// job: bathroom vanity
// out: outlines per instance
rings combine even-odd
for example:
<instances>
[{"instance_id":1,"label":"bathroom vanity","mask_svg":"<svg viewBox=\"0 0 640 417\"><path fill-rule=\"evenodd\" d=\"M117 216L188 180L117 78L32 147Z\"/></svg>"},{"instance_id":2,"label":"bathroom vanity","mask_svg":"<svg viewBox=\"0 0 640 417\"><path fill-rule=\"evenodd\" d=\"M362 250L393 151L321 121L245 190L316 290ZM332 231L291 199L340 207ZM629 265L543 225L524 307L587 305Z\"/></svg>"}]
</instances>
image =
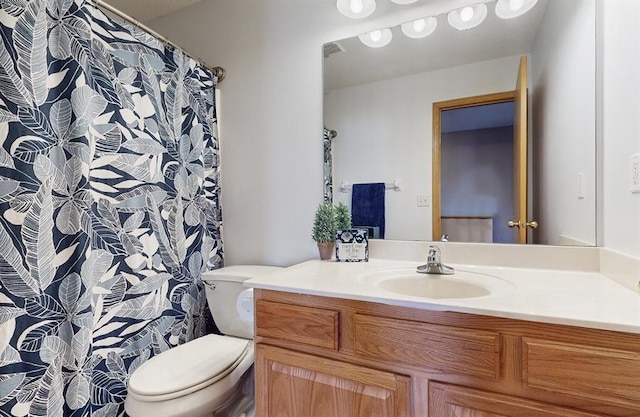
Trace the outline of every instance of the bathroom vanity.
<instances>
[{"instance_id":1,"label":"bathroom vanity","mask_svg":"<svg viewBox=\"0 0 640 417\"><path fill-rule=\"evenodd\" d=\"M375 270L397 272L400 264L388 263L359 266L311 261L249 284L255 287L257 417L442 416L640 416L640 295L596 273L574 273L550 270L524 271L518 278L516 269L494 268L500 278L510 275L511 291L465 300L448 299L429 301L413 296L394 295L365 286ZM558 289L548 288L551 281L558 281ZM604 298L610 298L613 304L600 304Z\"/></svg>"}]
</instances>

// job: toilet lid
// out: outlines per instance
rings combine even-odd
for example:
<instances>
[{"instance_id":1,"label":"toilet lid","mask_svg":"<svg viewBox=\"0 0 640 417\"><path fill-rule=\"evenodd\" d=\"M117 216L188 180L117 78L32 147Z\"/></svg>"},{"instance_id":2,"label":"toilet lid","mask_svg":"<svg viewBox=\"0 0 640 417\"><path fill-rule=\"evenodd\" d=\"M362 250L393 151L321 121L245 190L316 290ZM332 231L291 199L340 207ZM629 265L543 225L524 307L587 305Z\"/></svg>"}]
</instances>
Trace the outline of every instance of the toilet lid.
<instances>
[{"instance_id":1,"label":"toilet lid","mask_svg":"<svg viewBox=\"0 0 640 417\"><path fill-rule=\"evenodd\" d=\"M250 341L221 335L207 335L164 352L152 358L139 367L131 376L129 380L129 390L144 396L163 395L185 390L194 386L208 381L212 382L225 376L234 369L247 353Z\"/></svg>"}]
</instances>

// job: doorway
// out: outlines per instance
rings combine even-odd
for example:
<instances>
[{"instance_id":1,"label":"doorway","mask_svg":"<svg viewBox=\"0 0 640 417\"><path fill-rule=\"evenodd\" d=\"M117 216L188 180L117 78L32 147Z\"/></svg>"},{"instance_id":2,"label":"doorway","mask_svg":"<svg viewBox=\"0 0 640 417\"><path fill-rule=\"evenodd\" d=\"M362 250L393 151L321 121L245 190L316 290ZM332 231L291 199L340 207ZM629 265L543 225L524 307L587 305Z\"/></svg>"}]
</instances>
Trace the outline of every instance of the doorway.
<instances>
[{"instance_id":1,"label":"doorway","mask_svg":"<svg viewBox=\"0 0 640 417\"><path fill-rule=\"evenodd\" d=\"M443 111L509 102L514 102L513 138L513 218L507 222L508 226L514 230L514 242L524 244L530 242L532 237L529 231L539 227L538 221L528 219L528 83L527 56L521 56L514 91L484 95L433 103L433 150L432 167L433 211L433 240L439 240L442 235L441 190L442 115Z\"/></svg>"},{"instance_id":2,"label":"doorway","mask_svg":"<svg viewBox=\"0 0 640 417\"><path fill-rule=\"evenodd\" d=\"M434 103L433 130L433 240L440 240L445 233L451 241L517 243L517 238L507 224L514 214L514 119L515 91L511 91Z\"/></svg>"}]
</instances>

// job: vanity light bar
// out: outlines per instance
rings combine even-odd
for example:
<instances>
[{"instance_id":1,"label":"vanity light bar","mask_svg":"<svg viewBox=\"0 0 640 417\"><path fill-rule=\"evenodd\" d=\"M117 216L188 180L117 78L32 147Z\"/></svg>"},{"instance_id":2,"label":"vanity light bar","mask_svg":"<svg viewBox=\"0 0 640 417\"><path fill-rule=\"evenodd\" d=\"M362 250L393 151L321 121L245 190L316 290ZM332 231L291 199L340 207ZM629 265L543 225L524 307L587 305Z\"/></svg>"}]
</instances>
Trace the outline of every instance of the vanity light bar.
<instances>
[{"instance_id":1,"label":"vanity light bar","mask_svg":"<svg viewBox=\"0 0 640 417\"><path fill-rule=\"evenodd\" d=\"M450 25L458 30L467 30L476 27L482 23L487 16L488 10L486 3L479 3L450 11L447 15L447 19ZM503 19L511 19L525 14L537 4L539 0L497 0L495 10L497 16ZM400 27L405 36L412 38L425 38L434 32L437 26L437 17L429 16L402 23ZM367 46L377 48L385 46L391 42L393 36L390 29L385 28L376 30L359 35L360 40ZM367 1L374 2L373 9L375 11L375 0L338 0L338 8L343 14L347 15L341 8L355 7L358 11L363 10ZM390 0L398 4L411 4L418 0ZM357 17L365 17L360 15Z\"/></svg>"}]
</instances>

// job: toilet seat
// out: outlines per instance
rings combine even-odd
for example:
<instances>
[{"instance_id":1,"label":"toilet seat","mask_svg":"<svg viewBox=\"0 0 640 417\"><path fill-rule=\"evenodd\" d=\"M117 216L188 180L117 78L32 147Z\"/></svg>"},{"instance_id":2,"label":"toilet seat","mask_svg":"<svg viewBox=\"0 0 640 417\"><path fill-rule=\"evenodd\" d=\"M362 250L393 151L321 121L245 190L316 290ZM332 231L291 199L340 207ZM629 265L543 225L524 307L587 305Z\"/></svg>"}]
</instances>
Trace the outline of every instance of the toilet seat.
<instances>
[{"instance_id":1,"label":"toilet seat","mask_svg":"<svg viewBox=\"0 0 640 417\"><path fill-rule=\"evenodd\" d=\"M231 373L246 357L252 346L251 341L232 337L210 334L171 349L152 358L141 366L134 372L129 380L128 395L145 402L152 402L165 401L184 396L204 388L219 381Z\"/></svg>"}]
</instances>

